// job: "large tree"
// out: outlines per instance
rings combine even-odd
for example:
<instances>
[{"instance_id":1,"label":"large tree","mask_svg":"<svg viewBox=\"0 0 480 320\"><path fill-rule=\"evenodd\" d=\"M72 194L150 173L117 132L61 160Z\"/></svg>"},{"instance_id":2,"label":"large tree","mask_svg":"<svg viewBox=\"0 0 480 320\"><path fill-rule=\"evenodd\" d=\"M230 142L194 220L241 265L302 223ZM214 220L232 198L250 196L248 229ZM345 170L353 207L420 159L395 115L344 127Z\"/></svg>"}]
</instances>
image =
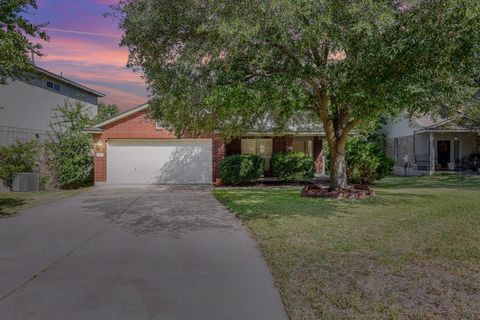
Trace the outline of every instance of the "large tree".
<instances>
[{"instance_id":1,"label":"large tree","mask_svg":"<svg viewBox=\"0 0 480 320\"><path fill-rule=\"evenodd\" d=\"M37 43L32 42L32 39L37 38L47 41L49 36L41 29L46 24L34 24L27 19L30 9L37 9L37 5L35 0L0 0L0 85L6 84L7 78L25 78L35 72L34 65L30 59L30 54L41 55L41 45Z\"/></svg>"},{"instance_id":2,"label":"large tree","mask_svg":"<svg viewBox=\"0 0 480 320\"><path fill-rule=\"evenodd\" d=\"M442 108L458 108L471 99L476 89L480 63L480 5L478 0L262 0L126 0L113 8L124 32L122 44L130 49L129 66L143 70L153 95L151 106L153 117L160 117L180 134L185 133L197 134L216 128L227 138L241 135L253 126L274 120L280 128L293 117L302 116L323 123L331 157L331 185L335 188L347 188L345 149L348 138L357 127L383 115L394 115L405 110L411 115L424 112L435 112Z\"/></svg>"}]
</instances>

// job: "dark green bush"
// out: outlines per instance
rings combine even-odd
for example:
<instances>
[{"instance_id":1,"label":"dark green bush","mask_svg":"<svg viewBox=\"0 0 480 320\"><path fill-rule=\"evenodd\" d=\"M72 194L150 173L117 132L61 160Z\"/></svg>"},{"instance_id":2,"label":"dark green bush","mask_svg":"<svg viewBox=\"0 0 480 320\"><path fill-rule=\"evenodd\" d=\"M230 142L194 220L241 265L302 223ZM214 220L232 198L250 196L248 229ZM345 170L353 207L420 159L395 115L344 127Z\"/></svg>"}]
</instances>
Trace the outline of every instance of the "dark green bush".
<instances>
[{"instance_id":1,"label":"dark green bush","mask_svg":"<svg viewBox=\"0 0 480 320\"><path fill-rule=\"evenodd\" d=\"M27 172L32 172L37 164L38 160L39 148L37 141L23 142L18 141L14 144L9 146L0 147L0 177L8 187L12 186L13 175L16 173Z\"/></svg>"},{"instance_id":2,"label":"dark green bush","mask_svg":"<svg viewBox=\"0 0 480 320\"><path fill-rule=\"evenodd\" d=\"M264 169L264 159L256 155L244 154L239 154L226 157L221 164L220 172L220 176L222 180L225 184L238 185L250 183L255 181L262 176Z\"/></svg>"},{"instance_id":3,"label":"dark green bush","mask_svg":"<svg viewBox=\"0 0 480 320\"><path fill-rule=\"evenodd\" d=\"M380 179L390 174L394 163L391 159L388 158L382 148L376 143L370 142L361 137L353 137L349 139L346 149L347 175L350 183L367 184ZM325 154L327 161L326 167L329 168L330 164L327 145L325 149Z\"/></svg>"},{"instance_id":4,"label":"dark green bush","mask_svg":"<svg viewBox=\"0 0 480 320\"><path fill-rule=\"evenodd\" d=\"M315 166L314 161L311 156L301 152L282 152L273 154L271 162L272 175L285 181L296 182L308 180L314 177L315 170Z\"/></svg>"}]
</instances>

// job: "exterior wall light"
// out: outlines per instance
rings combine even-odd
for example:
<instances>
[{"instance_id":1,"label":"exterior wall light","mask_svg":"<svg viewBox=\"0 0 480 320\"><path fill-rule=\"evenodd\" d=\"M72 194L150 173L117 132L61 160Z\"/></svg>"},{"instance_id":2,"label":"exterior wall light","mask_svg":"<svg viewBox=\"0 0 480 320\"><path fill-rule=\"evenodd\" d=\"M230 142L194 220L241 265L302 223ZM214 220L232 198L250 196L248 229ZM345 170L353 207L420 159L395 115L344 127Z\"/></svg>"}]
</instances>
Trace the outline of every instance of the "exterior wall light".
<instances>
[{"instance_id":1,"label":"exterior wall light","mask_svg":"<svg viewBox=\"0 0 480 320\"><path fill-rule=\"evenodd\" d=\"M103 150L103 145L104 145L102 140L100 140L96 142L95 145L95 151L99 152Z\"/></svg>"}]
</instances>

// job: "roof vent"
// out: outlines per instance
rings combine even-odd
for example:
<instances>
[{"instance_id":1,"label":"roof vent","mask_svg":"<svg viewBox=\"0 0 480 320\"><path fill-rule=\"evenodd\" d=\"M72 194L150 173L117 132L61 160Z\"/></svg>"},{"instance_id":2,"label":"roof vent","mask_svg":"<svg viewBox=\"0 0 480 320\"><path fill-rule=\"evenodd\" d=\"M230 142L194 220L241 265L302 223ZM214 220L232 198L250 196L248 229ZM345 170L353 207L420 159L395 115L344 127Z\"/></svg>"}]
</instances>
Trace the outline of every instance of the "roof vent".
<instances>
[{"instance_id":1,"label":"roof vent","mask_svg":"<svg viewBox=\"0 0 480 320\"><path fill-rule=\"evenodd\" d=\"M17 173L13 175L12 191L17 192L29 192L38 191L39 189L39 174L37 173Z\"/></svg>"}]
</instances>

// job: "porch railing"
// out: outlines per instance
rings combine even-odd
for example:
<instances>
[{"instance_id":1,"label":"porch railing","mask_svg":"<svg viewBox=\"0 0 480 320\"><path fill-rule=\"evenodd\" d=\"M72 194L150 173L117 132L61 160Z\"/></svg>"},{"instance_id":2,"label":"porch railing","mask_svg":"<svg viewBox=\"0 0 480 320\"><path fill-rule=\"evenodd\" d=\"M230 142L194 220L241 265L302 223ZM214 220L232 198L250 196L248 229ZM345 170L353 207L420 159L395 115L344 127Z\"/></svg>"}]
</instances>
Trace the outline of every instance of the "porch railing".
<instances>
[{"instance_id":1,"label":"porch railing","mask_svg":"<svg viewBox=\"0 0 480 320\"><path fill-rule=\"evenodd\" d=\"M428 154L423 154L425 155L415 155L415 159L414 166L415 166L417 170L424 170L429 171L430 169L430 159Z\"/></svg>"}]
</instances>

